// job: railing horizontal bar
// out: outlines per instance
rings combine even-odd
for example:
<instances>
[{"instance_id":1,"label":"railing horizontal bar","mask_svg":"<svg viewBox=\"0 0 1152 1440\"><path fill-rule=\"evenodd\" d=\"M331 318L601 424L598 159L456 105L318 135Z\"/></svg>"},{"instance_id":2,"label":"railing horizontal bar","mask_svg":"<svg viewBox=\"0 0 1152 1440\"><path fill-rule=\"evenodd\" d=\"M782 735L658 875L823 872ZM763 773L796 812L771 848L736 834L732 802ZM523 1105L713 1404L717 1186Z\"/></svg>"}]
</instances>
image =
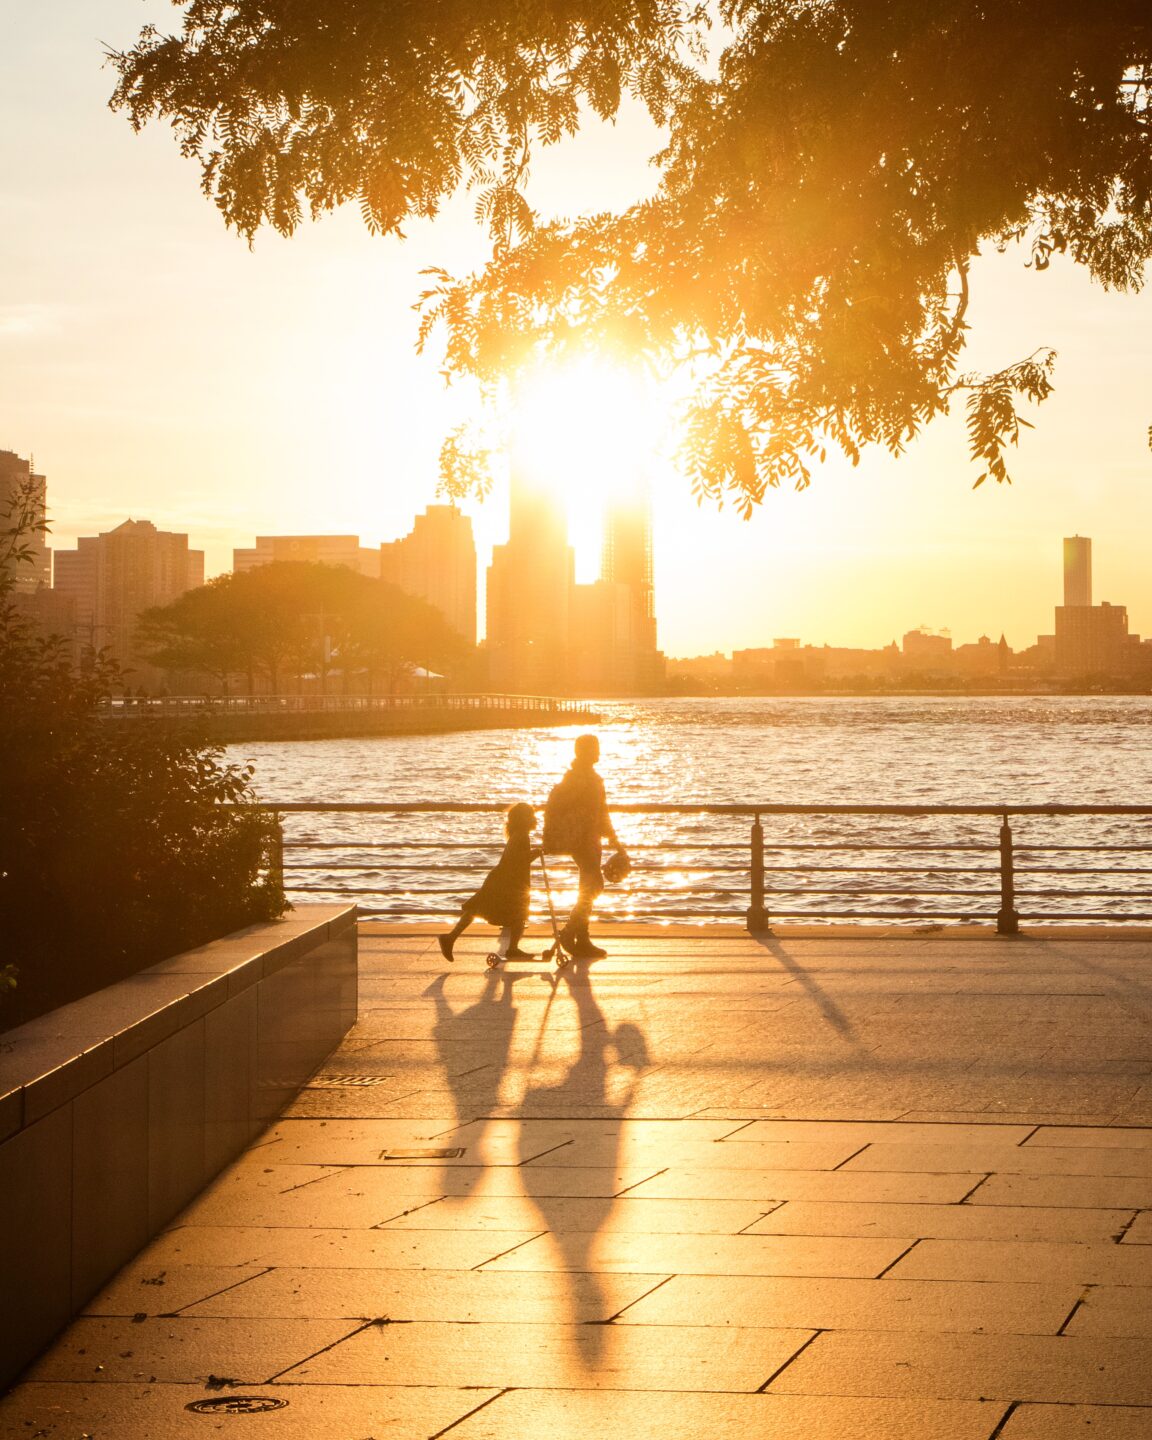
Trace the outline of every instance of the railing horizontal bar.
<instances>
[{"instance_id":1,"label":"railing horizontal bar","mask_svg":"<svg viewBox=\"0 0 1152 1440\"><path fill-rule=\"evenodd\" d=\"M285 837L284 850L498 850L501 842L490 837L479 837L475 840L306 840ZM851 840L841 844L765 845L765 856L795 851L841 851L845 854L872 854L876 852L934 855L949 851L996 854L996 845L859 845ZM715 841L670 840L659 842L629 842L628 852L677 850L730 852L743 855L747 850L747 840L735 840L720 844ZM1129 850L1125 845L1100 845L1100 850ZM1092 845L1083 845L1083 850L1092 850Z\"/></svg>"},{"instance_id":2,"label":"railing horizontal bar","mask_svg":"<svg viewBox=\"0 0 1152 1440\"><path fill-rule=\"evenodd\" d=\"M1000 873L995 867L957 867L927 866L923 864L919 866L900 867L896 866L825 866L821 865L765 866L765 873L794 874L798 872L814 874L833 873L876 874L882 875L909 874L926 875L953 874L969 876L985 874L994 875Z\"/></svg>"},{"instance_id":3,"label":"railing horizontal bar","mask_svg":"<svg viewBox=\"0 0 1152 1440\"><path fill-rule=\"evenodd\" d=\"M1106 866L1084 867L1067 867L1052 865L1054 866L1015 866L1015 874L1104 875L1143 875L1152 874L1152 867L1118 867Z\"/></svg>"},{"instance_id":4,"label":"railing horizontal bar","mask_svg":"<svg viewBox=\"0 0 1152 1440\"><path fill-rule=\"evenodd\" d=\"M1086 851L1091 852L1152 852L1152 845L1130 844L1063 845L1035 845L1016 842L1015 847L1017 852L1037 853Z\"/></svg>"},{"instance_id":5,"label":"railing horizontal bar","mask_svg":"<svg viewBox=\"0 0 1152 1440\"><path fill-rule=\"evenodd\" d=\"M1034 912L1020 918L1023 923L1039 921L1070 921L1091 920L1106 921L1112 923L1130 923L1146 921L1152 921L1152 912L1127 912L1108 911L1104 912Z\"/></svg>"},{"instance_id":6,"label":"railing horizontal bar","mask_svg":"<svg viewBox=\"0 0 1152 1440\"><path fill-rule=\"evenodd\" d=\"M1023 902L1038 897L1062 897L1069 898L1091 896L1122 901L1148 898L1152 893L1150 889L1127 889L1111 890L1099 887L1087 888L1054 887L1056 888L1031 889L1027 888L1017 890L1017 898Z\"/></svg>"},{"instance_id":7,"label":"railing horizontal bar","mask_svg":"<svg viewBox=\"0 0 1152 1440\"><path fill-rule=\"evenodd\" d=\"M1152 816L1152 806L1047 804L1027 805L999 804L950 805L870 805L830 804L792 805L780 803L683 803L613 802L612 812L641 814L762 815L959 816L1048 816L1129 815ZM260 802L259 808L284 813L503 813L512 802L363 802Z\"/></svg>"}]
</instances>

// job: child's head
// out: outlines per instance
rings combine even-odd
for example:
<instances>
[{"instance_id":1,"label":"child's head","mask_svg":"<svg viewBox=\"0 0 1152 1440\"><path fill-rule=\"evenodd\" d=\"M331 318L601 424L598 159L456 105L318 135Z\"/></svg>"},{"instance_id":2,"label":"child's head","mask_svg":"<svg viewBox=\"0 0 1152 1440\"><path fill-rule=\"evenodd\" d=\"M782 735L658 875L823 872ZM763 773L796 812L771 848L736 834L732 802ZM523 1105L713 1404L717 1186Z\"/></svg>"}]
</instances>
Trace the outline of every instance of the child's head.
<instances>
[{"instance_id":1,"label":"child's head","mask_svg":"<svg viewBox=\"0 0 1152 1440\"><path fill-rule=\"evenodd\" d=\"M525 802L518 802L510 807L506 815L506 834L510 837L521 834L527 834L535 828L537 823L536 813L532 806Z\"/></svg>"}]
</instances>

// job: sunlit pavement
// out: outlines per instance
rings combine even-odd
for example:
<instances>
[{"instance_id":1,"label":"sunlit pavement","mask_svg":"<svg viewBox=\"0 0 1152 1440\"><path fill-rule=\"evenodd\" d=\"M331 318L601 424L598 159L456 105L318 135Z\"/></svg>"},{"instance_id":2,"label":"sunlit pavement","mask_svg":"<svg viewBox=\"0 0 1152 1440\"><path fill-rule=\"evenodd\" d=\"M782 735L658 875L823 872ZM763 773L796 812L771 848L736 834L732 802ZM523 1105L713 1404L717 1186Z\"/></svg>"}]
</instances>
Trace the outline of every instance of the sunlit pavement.
<instances>
[{"instance_id":1,"label":"sunlit pavement","mask_svg":"<svg viewBox=\"0 0 1152 1440\"><path fill-rule=\"evenodd\" d=\"M484 938L469 936L446 968L430 935L362 940L361 1022L278 1124L126 1269L0 1405L0 1434L126 1440L208 1435L360 1440L451 1434L457 1440L562 1437L812 1440L1150 1440L1152 1428L1152 945L1140 940L775 939L655 933L612 942L610 958L557 979L541 965L484 971Z\"/></svg>"}]
</instances>

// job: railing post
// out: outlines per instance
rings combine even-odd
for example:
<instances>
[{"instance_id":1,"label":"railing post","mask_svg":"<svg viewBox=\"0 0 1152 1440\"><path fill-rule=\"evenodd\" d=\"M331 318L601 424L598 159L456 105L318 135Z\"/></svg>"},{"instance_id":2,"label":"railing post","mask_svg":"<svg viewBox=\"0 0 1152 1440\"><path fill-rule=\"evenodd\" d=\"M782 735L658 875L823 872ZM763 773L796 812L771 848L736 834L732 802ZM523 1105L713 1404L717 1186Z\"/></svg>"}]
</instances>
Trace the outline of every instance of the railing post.
<instances>
[{"instance_id":1,"label":"railing post","mask_svg":"<svg viewBox=\"0 0 1152 1440\"><path fill-rule=\"evenodd\" d=\"M283 816L278 812L274 812L273 816L274 828L271 850L271 864L272 878L278 884L280 891L284 890L284 841Z\"/></svg>"},{"instance_id":2,"label":"railing post","mask_svg":"<svg viewBox=\"0 0 1152 1440\"><path fill-rule=\"evenodd\" d=\"M769 919L764 902L764 834L759 813L756 813L751 830L751 903L746 916L746 923L748 931L753 934L764 933L769 930Z\"/></svg>"},{"instance_id":3,"label":"railing post","mask_svg":"<svg viewBox=\"0 0 1152 1440\"><path fill-rule=\"evenodd\" d=\"M1016 935L1019 931L1019 918L1015 905L1013 840L1007 813L1002 818L999 837L1000 861L1000 906L997 916L997 933L1001 935Z\"/></svg>"}]
</instances>

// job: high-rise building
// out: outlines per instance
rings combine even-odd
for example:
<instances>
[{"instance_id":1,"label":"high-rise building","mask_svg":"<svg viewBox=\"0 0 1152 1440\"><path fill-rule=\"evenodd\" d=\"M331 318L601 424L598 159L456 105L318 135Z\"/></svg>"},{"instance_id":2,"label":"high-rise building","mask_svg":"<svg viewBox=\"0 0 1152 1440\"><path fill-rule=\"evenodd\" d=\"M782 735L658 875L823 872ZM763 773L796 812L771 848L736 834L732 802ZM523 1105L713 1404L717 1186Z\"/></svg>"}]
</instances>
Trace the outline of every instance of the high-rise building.
<instances>
[{"instance_id":1,"label":"high-rise building","mask_svg":"<svg viewBox=\"0 0 1152 1440\"><path fill-rule=\"evenodd\" d=\"M659 689L664 679L664 657L656 648L651 521L647 494L640 486L621 495L608 510L603 538L601 578L592 584L574 584L574 553L568 543L566 518L559 497L517 473L513 477L509 543L494 550L488 581L488 641L490 684L503 690L599 694L637 694Z\"/></svg>"},{"instance_id":2,"label":"high-rise building","mask_svg":"<svg viewBox=\"0 0 1152 1440\"><path fill-rule=\"evenodd\" d=\"M257 536L254 548L238 548L233 550L233 571L238 573L275 562L298 561L344 566L371 578L379 578L379 550L360 546L359 536L350 535L277 535Z\"/></svg>"},{"instance_id":3,"label":"high-rise building","mask_svg":"<svg viewBox=\"0 0 1152 1440\"><path fill-rule=\"evenodd\" d=\"M568 544L566 519L559 497L536 485L519 470L512 477L509 541L494 548L487 585L487 642L490 685L508 693L558 693L569 688L570 619L575 565L573 548Z\"/></svg>"},{"instance_id":4,"label":"high-rise building","mask_svg":"<svg viewBox=\"0 0 1152 1440\"><path fill-rule=\"evenodd\" d=\"M1058 673L1073 678L1093 677L1112 678L1128 673L1136 659L1139 636L1129 636L1127 608L1104 602L1097 606L1086 605L1058 606L1055 610L1055 668Z\"/></svg>"},{"instance_id":5,"label":"high-rise building","mask_svg":"<svg viewBox=\"0 0 1152 1440\"><path fill-rule=\"evenodd\" d=\"M1063 538L1064 607L1088 607L1092 605L1091 542L1089 538L1076 536Z\"/></svg>"},{"instance_id":6,"label":"high-rise building","mask_svg":"<svg viewBox=\"0 0 1152 1440\"><path fill-rule=\"evenodd\" d=\"M142 610L168 603L204 583L204 552L189 549L188 535L159 531L152 522L129 520L109 532L79 540L76 550L56 552L56 590L73 597L82 641L93 648L106 651L128 672L130 684L159 683L162 676L137 652L136 627Z\"/></svg>"},{"instance_id":7,"label":"high-rise building","mask_svg":"<svg viewBox=\"0 0 1152 1440\"><path fill-rule=\"evenodd\" d=\"M44 476L34 473L31 461L23 459L10 450L0 450L0 531L10 529L16 520L16 509L25 498L31 504L27 518L41 527L46 518L46 481ZM26 558L13 562L10 568L15 580L17 593L26 595L51 584L51 554L42 528L33 528L19 541L26 552Z\"/></svg>"},{"instance_id":8,"label":"high-rise building","mask_svg":"<svg viewBox=\"0 0 1152 1440\"><path fill-rule=\"evenodd\" d=\"M607 689L625 693L646 692L658 687L663 678L664 662L658 650L655 618L651 504L647 486L639 481L614 499L606 515L602 563L602 582L622 589L626 597L611 609L615 620L607 640L609 658Z\"/></svg>"},{"instance_id":9,"label":"high-rise building","mask_svg":"<svg viewBox=\"0 0 1152 1440\"><path fill-rule=\"evenodd\" d=\"M1092 605L1091 566L1091 540L1084 537L1074 536L1063 540L1064 580L1064 605L1055 607L1054 668L1057 674L1073 679L1092 677L1103 680L1129 675L1146 667L1146 655L1137 635L1129 634L1127 608L1107 603Z\"/></svg>"},{"instance_id":10,"label":"high-rise building","mask_svg":"<svg viewBox=\"0 0 1152 1440\"><path fill-rule=\"evenodd\" d=\"M471 520L454 504L429 505L415 520L411 533L402 539L381 545L379 556L379 578L395 585L406 593L425 600L439 609L453 628L471 644L476 642L477 600L477 559Z\"/></svg>"}]
</instances>

